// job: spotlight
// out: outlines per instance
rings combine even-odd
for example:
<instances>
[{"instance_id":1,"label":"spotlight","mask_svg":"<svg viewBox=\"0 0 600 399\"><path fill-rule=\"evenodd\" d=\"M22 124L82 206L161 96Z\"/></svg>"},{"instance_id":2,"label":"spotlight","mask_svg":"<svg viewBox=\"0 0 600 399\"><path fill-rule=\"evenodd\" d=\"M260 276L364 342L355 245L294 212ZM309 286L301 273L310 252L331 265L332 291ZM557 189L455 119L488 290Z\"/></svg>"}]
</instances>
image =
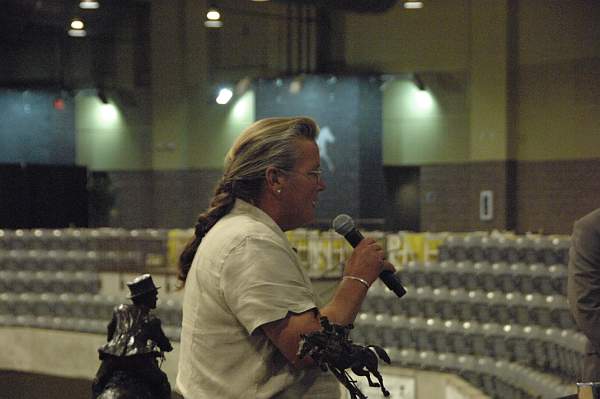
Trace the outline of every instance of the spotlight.
<instances>
[{"instance_id":1,"label":"spotlight","mask_svg":"<svg viewBox=\"0 0 600 399\"><path fill-rule=\"evenodd\" d=\"M233 95L233 91L229 88L221 88L219 91L216 101L218 104L223 105L227 104L231 99Z\"/></svg>"},{"instance_id":2,"label":"spotlight","mask_svg":"<svg viewBox=\"0 0 600 399\"><path fill-rule=\"evenodd\" d=\"M88 34L87 33L85 30L81 29L82 30L73 29L69 29L68 31L68 35L72 37L84 37Z\"/></svg>"},{"instance_id":3,"label":"spotlight","mask_svg":"<svg viewBox=\"0 0 600 399\"><path fill-rule=\"evenodd\" d=\"M206 15L206 18L209 20L213 21L220 20L220 12L215 8L210 8Z\"/></svg>"},{"instance_id":4,"label":"spotlight","mask_svg":"<svg viewBox=\"0 0 600 399\"><path fill-rule=\"evenodd\" d=\"M102 89L98 89L97 91L97 95L100 100L103 104L109 104L109 100L104 90Z\"/></svg>"},{"instance_id":5,"label":"spotlight","mask_svg":"<svg viewBox=\"0 0 600 399\"><path fill-rule=\"evenodd\" d=\"M223 26L223 23L221 19L221 14L217 8L213 6L211 6L208 10L206 14L206 19L204 23L205 27L212 28L219 28Z\"/></svg>"},{"instance_id":6,"label":"spotlight","mask_svg":"<svg viewBox=\"0 0 600 399\"><path fill-rule=\"evenodd\" d=\"M421 91L425 91L426 89L426 87L418 73L414 73L413 76L413 81L417 88Z\"/></svg>"},{"instance_id":7,"label":"spotlight","mask_svg":"<svg viewBox=\"0 0 600 399\"><path fill-rule=\"evenodd\" d=\"M405 9L419 9L423 8L424 5L423 2L419 1L405 1L403 5Z\"/></svg>"},{"instance_id":8,"label":"spotlight","mask_svg":"<svg viewBox=\"0 0 600 399\"><path fill-rule=\"evenodd\" d=\"M68 31L69 36L74 37L82 37L86 36L86 32L84 28L85 26L82 20L78 18L74 18L71 22L70 24L70 28Z\"/></svg>"},{"instance_id":9,"label":"spotlight","mask_svg":"<svg viewBox=\"0 0 600 399\"><path fill-rule=\"evenodd\" d=\"M71 28L76 30L80 30L84 28L84 22L77 18L74 18L71 22L70 24Z\"/></svg>"},{"instance_id":10,"label":"spotlight","mask_svg":"<svg viewBox=\"0 0 600 399\"><path fill-rule=\"evenodd\" d=\"M99 2L94 0L81 0L79 4L79 7L82 9L98 9L100 6Z\"/></svg>"},{"instance_id":11,"label":"spotlight","mask_svg":"<svg viewBox=\"0 0 600 399\"><path fill-rule=\"evenodd\" d=\"M296 77L290 82L289 89L289 93L292 94L297 94L302 90L304 81L304 76L301 75Z\"/></svg>"}]
</instances>

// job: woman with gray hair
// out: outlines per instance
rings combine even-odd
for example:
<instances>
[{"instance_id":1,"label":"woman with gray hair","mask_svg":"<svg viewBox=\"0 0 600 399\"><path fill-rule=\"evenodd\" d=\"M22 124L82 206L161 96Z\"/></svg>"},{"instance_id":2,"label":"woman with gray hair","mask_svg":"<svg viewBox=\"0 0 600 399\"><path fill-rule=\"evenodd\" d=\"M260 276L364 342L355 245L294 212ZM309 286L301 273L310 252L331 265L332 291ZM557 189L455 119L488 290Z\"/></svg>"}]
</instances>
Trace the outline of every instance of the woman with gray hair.
<instances>
[{"instance_id":1,"label":"woman with gray hair","mask_svg":"<svg viewBox=\"0 0 600 399\"><path fill-rule=\"evenodd\" d=\"M301 334L320 330L319 316L326 316L332 323L346 325L353 322L370 286L383 269L393 270L393 266L384 260L384 249L372 239L364 239L354 250L344 269L344 274L330 302L322 305L284 232L314 221L318 194L326 188L321 176L319 151L316 141L318 127L312 119L304 117L264 118L249 126L238 138L226 156L223 176L216 189L208 210L201 214L195 227L195 236L181 254L179 276L185 287L177 388L185 398L338 398L341 391L336 379L330 373L323 373L308 357L300 360L297 355Z\"/></svg>"}]
</instances>

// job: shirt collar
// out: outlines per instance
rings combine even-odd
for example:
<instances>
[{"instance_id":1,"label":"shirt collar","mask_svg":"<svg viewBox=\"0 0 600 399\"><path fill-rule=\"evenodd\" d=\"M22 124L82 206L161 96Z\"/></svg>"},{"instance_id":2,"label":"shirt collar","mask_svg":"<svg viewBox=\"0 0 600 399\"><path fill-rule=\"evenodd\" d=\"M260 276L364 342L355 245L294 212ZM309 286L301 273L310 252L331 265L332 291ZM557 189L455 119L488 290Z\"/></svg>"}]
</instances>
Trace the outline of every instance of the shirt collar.
<instances>
[{"instance_id":1,"label":"shirt collar","mask_svg":"<svg viewBox=\"0 0 600 399\"><path fill-rule=\"evenodd\" d=\"M233 209L230 213L231 215L242 214L248 215L254 219L266 225L273 230L276 234L284 236L286 235L283 231L271 217L261 209L239 198L236 198Z\"/></svg>"}]
</instances>

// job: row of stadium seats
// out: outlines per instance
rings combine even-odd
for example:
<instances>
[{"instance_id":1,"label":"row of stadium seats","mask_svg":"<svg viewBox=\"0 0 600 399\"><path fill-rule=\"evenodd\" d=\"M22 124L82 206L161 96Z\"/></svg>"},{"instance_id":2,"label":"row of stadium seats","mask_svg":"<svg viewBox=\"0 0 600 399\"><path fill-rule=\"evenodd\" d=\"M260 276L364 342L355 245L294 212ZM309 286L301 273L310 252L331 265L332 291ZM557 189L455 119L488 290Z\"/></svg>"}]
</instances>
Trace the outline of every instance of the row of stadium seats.
<instances>
[{"instance_id":1,"label":"row of stadium seats","mask_svg":"<svg viewBox=\"0 0 600 399\"><path fill-rule=\"evenodd\" d=\"M401 315L409 317L422 317L426 318L437 317L467 321L473 320L482 323L494 322L503 324L536 325L543 327L575 328L575 324L570 312L566 298L560 295L523 294L515 292L504 293L499 291L492 291L455 289L405 286L409 294L399 300L391 291L375 289L370 290L363 304L362 311L388 315Z\"/></svg>"},{"instance_id":2,"label":"row of stadium seats","mask_svg":"<svg viewBox=\"0 0 600 399\"><path fill-rule=\"evenodd\" d=\"M521 369L534 368L569 378L578 373L584 339L581 334L571 330L546 329L536 326L501 325L496 323L461 322L457 320L384 315L371 313L360 313L351 337L356 341L385 346L396 366L434 368L442 370L457 372L469 380L475 378L488 394L498 398L499 392L512 395L506 397L529 397L517 395L516 389L525 396L529 392L540 392L540 386L529 387L522 381L507 381L505 376L478 369L486 375L468 376L470 369L469 362L489 359L491 366L502 359L507 366L518 365ZM114 306L119 303L119 298L99 295L45 294L1 294L0 324L67 330L104 334ZM179 340L181 317L181 303L169 299L158 307L157 314L163 322L165 332L174 342ZM564 392L569 388L551 379L552 385L545 384L545 389L551 386L554 392ZM492 384L483 382L488 375L498 379ZM502 387L501 380L508 385Z\"/></svg>"},{"instance_id":3,"label":"row of stadium seats","mask_svg":"<svg viewBox=\"0 0 600 399\"><path fill-rule=\"evenodd\" d=\"M508 264L504 262L491 263L484 261L480 262L462 261L423 262L412 262L400 267L399 277L403 283L415 286L430 286L434 288L446 287L450 289L463 288L469 290L475 290L479 289L489 291L499 290L505 292L538 293L546 295L560 294L564 295L566 291L567 277L567 267L561 264L557 264L549 266L537 263L533 264L518 263Z\"/></svg>"},{"instance_id":4,"label":"row of stadium seats","mask_svg":"<svg viewBox=\"0 0 600 399\"><path fill-rule=\"evenodd\" d=\"M387 316L368 313L361 313L357 318L351 336L357 342L361 342L399 349L412 349L416 351L429 351L496 358L521 364L560 376L566 380L575 380L580 374L586 340L582 334L573 330L567 330L529 326L502 325L494 323L479 323L474 321L464 322L434 318L425 319L417 317L407 318L403 316Z\"/></svg>"},{"instance_id":5,"label":"row of stadium seats","mask_svg":"<svg viewBox=\"0 0 600 399\"><path fill-rule=\"evenodd\" d=\"M100 288L100 281L98 273L76 271L78 272L23 271L12 271L0 270L0 293L52 293L56 294L67 293L97 293Z\"/></svg>"},{"instance_id":6,"label":"row of stadium seats","mask_svg":"<svg viewBox=\"0 0 600 399\"><path fill-rule=\"evenodd\" d=\"M492 323L480 323L475 320L465 321L440 318L410 317L402 315L379 314L366 312L359 315L352 336L355 341L381 345L399 350L429 351L459 355L489 356L516 362L569 376L577 373L581 354L583 350L583 335L572 330L547 328L535 325L516 325ZM84 294L16 294L2 293L0 299L0 321L5 324L100 333L104 334L113 309L120 301L118 297ZM181 319L181 304L173 299L159 304L157 313L171 338L177 341Z\"/></svg>"},{"instance_id":7,"label":"row of stadium seats","mask_svg":"<svg viewBox=\"0 0 600 399\"><path fill-rule=\"evenodd\" d=\"M574 384L566 383L559 378L536 370L518 363L487 357L428 351L419 351L412 349L385 348L394 364L405 367L456 373L472 384L482 389L489 397L496 398L524 399L555 398L574 394L575 390Z\"/></svg>"},{"instance_id":8,"label":"row of stadium seats","mask_svg":"<svg viewBox=\"0 0 600 399\"><path fill-rule=\"evenodd\" d=\"M138 229L128 230L120 228L106 228L76 229L69 228L65 229L40 229L28 230L24 229L12 230L0 230L0 248L9 249L52 249L75 250L137 250L145 252L164 252L164 246L167 239L168 230L160 229Z\"/></svg>"},{"instance_id":9,"label":"row of stadium seats","mask_svg":"<svg viewBox=\"0 0 600 399\"><path fill-rule=\"evenodd\" d=\"M129 230L118 228L98 228L96 229L63 229L7 230L0 230L0 251L25 251L29 250L52 251L68 251L106 253L136 253L135 257L140 258L144 264L150 263L154 266L166 266L168 230L147 229Z\"/></svg>"},{"instance_id":10,"label":"row of stadium seats","mask_svg":"<svg viewBox=\"0 0 600 399\"><path fill-rule=\"evenodd\" d=\"M519 262L530 263L542 263L548 265L560 263L566 265L568 261L568 253L570 245L570 237L532 236L514 236L471 234L465 235L448 235L438 249L438 257L439 261L448 260L462 261L469 260L475 262L486 261L515 263Z\"/></svg>"},{"instance_id":11,"label":"row of stadium seats","mask_svg":"<svg viewBox=\"0 0 600 399\"><path fill-rule=\"evenodd\" d=\"M452 260L459 261L470 260L474 262L540 263L548 265L567 263L570 238L559 236L517 236L506 234L471 233L467 234L449 233L411 233L407 232L387 233L380 231L365 231L365 235L377 239L386 249L389 260L398 265L414 260L425 262L433 260ZM171 265L176 262L177 255L193 233L189 230L171 230L145 229L129 230L118 228L75 229L0 230L0 251L23 250L34 250L93 251L99 253L134 253L139 262L160 266ZM297 251L301 261L310 273L316 276L339 274L341 266L352 250L343 237L333 231L297 229L287 233L288 238Z\"/></svg>"},{"instance_id":12,"label":"row of stadium seats","mask_svg":"<svg viewBox=\"0 0 600 399\"><path fill-rule=\"evenodd\" d=\"M134 251L101 251L49 250L31 250L12 250L6 251L0 250L0 270L17 271L88 271L92 272L101 270L103 266L109 265L113 268L131 270L143 270L146 265L145 260L142 253Z\"/></svg>"},{"instance_id":13,"label":"row of stadium seats","mask_svg":"<svg viewBox=\"0 0 600 399\"><path fill-rule=\"evenodd\" d=\"M86 293L61 293L16 293L2 292L0 296L0 325L26 326L36 328L45 328L105 334L107 325L111 319L114 307L124 301L120 297ZM170 339L179 341L179 334L181 323L181 303L171 299L163 301L161 300L155 313L161 320L166 332L170 332Z\"/></svg>"}]
</instances>

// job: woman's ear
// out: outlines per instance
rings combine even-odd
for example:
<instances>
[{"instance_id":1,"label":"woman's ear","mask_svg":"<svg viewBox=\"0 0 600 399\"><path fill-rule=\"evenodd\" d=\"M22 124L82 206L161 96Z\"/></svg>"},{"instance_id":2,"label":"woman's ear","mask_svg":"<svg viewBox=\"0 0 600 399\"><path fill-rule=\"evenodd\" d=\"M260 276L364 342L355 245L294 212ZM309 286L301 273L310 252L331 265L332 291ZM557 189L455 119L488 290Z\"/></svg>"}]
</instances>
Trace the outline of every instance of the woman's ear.
<instances>
[{"instance_id":1,"label":"woman's ear","mask_svg":"<svg viewBox=\"0 0 600 399\"><path fill-rule=\"evenodd\" d=\"M283 174L277 168L273 167L268 167L265 172L265 176L266 186L269 191L280 195L282 188L282 183Z\"/></svg>"}]
</instances>

